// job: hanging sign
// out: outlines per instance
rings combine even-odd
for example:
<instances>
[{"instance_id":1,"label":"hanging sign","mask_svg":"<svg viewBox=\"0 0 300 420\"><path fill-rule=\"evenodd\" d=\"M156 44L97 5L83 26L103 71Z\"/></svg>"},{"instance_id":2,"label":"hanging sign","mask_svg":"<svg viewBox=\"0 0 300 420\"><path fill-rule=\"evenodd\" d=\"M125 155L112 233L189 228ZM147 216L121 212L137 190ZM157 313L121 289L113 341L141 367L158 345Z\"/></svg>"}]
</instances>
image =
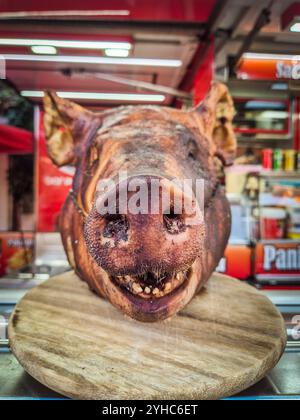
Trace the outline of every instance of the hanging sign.
<instances>
[{"instance_id":1,"label":"hanging sign","mask_svg":"<svg viewBox=\"0 0 300 420\"><path fill-rule=\"evenodd\" d=\"M237 78L245 80L271 80L275 81L290 80L300 80L300 61L296 61L279 59L258 59L246 58L242 60L237 72Z\"/></svg>"}]
</instances>

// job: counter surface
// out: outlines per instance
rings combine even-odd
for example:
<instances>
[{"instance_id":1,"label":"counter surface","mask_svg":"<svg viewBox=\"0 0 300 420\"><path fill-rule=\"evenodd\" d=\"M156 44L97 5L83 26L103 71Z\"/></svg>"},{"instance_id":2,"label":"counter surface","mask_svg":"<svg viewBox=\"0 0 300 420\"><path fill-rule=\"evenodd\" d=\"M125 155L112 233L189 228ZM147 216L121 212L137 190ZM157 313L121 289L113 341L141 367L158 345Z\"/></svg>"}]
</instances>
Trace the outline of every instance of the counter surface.
<instances>
[{"instance_id":1,"label":"counter surface","mask_svg":"<svg viewBox=\"0 0 300 420\"><path fill-rule=\"evenodd\" d=\"M281 300L277 302L273 300L272 293L266 293L271 300L282 310L285 320L288 333L289 341L287 349L280 362L267 377L254 386L243 392L237 397L263 397L300 396L300 374L299 370L300 362L300 341L293 339L292 333L295 329L294 325L290 321L295 318L299 308L299 303L288 298L289 305ZM7 347L0 337L0 398L11 399L33 398L32 399L64 398L42 385L27 374ZM1 320L6 320L13 309L14 305L24 293L16 293L11 299L0 301L0 331L1 329ZM3 291L1 289L1 297Z\"/></svg>"},{"instance_id":2,"label":"counter surface","mask_svg":"<svg viewBox=\"0 0 300 420\"><path fill-rule=\"evenodd\" d=\"M24 371L11 352L4 352L0 354L0 398L16 399L25 398L41 399L48 398L65 398L60 395L43 386ZM269 375L257 384L237 396L240 397L284 396L283 395L293 396L300 395L300 376L299 372L300 360L300 352L286 352L279 363Z\"/></svg>"}]
</instances>

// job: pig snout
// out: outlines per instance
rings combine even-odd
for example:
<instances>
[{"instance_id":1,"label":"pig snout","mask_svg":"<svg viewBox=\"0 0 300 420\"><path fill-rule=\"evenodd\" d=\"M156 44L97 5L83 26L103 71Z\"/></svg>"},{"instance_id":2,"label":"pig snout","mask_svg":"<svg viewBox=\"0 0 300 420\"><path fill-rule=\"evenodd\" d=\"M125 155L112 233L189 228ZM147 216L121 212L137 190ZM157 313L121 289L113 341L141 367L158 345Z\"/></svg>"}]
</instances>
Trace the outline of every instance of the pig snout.
<instances>
[{"instance_id":1,"label":"pig snout","mask_svg":"<svg viewBox=\"0 0 300 420\"><path fill-rule=\"evenodd\" d=\"M191 192L186 193L176 185L164 178L155 176L136 176L119 183L104 192L99 193L93 208L85 224L84 234L89 253L101 268L111 275L115 276L140 274L148 272L175 273L189 268L200 254L203 246L205 231L200 209L195 197Z\"/></svg>"}]
</instances>

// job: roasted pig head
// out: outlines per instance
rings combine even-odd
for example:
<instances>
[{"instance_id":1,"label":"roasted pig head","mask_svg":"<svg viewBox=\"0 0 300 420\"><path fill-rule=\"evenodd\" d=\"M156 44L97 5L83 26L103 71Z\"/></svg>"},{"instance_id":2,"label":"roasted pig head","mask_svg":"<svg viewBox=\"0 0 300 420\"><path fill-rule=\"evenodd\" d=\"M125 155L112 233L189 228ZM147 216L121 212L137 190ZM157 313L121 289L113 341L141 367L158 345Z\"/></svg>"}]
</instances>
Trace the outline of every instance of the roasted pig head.
<instances>
[{"instance_id":1,"label":"roasted pig head","mask_svg":"<svg viewBox=\"0 0 300 420\"><path fill-rule=\"evenodd\" d=\"M186 111L154 106L126 106L99 112L92 112L50 93L45 93L45 127L49 154L56 166L74 165L76 169L73 186L61 213L61 230L63 242L70 263L78 275L87 282L92 290L131 317L139 321L150 322L166 319L185 307L210 277L222 257L229 238L231 223L230 208L218 177L218 167L232 165L236 152L236 143L232 123L234 112L233 102L225 85L216 82L212 87L206 99L196 108ZM184 188L184 180L191 180L190 188ZM202 189L200 194L196 190L200 184Z\"/></svg>"}]
</instances>

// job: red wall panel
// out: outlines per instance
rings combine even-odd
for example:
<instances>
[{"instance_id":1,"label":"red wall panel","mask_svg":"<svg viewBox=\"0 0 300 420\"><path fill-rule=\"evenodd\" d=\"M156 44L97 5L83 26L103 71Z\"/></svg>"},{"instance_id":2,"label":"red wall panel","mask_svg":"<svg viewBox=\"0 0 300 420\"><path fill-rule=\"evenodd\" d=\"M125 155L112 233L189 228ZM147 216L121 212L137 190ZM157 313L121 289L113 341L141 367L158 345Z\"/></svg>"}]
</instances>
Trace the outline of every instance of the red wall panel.
<instances>
[{"instance_id":1,"label":"red wall panel","mask_svg":"<svg viewBox=\"0 0 300 420\"><path fill-rule=\"evenodd\" d=\"M154 21L189 21L202 22L207 20L215 4L215 0L144 0L87 0L83 2L80 0L53 0L49 1L29 0L2 0L0 4L0 13L33 12L62 11L103 11L122 10L131 12L126 16L119 16L119 19ZM110 15L100 17L118 18L118 16Z\"/></svg>"}]
</instances>

